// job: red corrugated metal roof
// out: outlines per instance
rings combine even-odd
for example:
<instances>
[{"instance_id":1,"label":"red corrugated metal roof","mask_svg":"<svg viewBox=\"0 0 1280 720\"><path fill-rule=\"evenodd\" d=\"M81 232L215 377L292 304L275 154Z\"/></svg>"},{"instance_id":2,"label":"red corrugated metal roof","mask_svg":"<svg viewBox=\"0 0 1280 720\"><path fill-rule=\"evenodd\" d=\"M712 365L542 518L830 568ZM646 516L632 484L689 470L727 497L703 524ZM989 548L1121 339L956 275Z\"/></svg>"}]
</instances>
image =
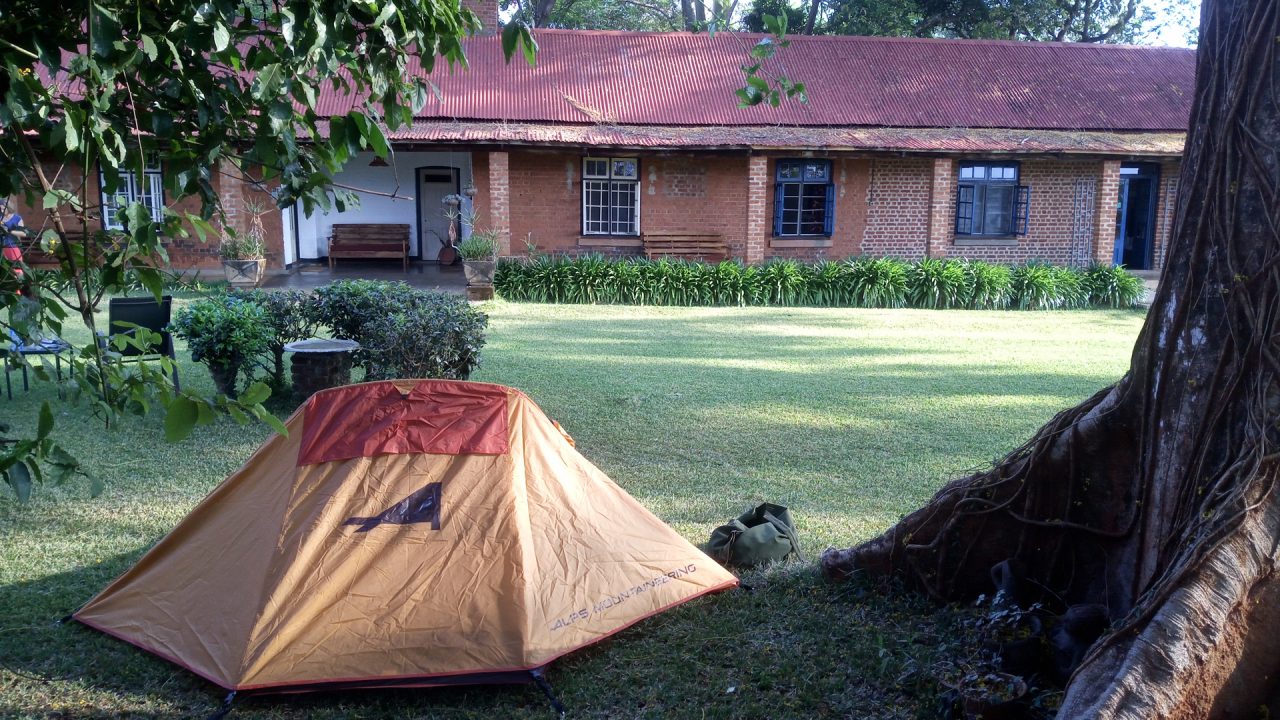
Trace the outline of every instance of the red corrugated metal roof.
<instances>
[{"instance_id":1,"label":"red corrugated metal roof","mask_svg":"<svg viewBox=\"0 0 1280 720\"><path fill-rule=\"evenodd\" d=\"M779 150L880 151L935 153L940 152L983 152L1172 156L1181 155L1186 134L1179 132L1115 132L1007 129L929 128L859 128L748 126L575 125L465 121L419 121L411 128L403 128L387 135L399 143L461 143L479 145L590 146L628 148Z\"/></svg>"},{"instance_id":2,"label":"red corrugated metal roof","mask_svg":"<svg viewBox=\"0 0 1280 720\"><path fill-rule=\"evenodd\" d=\"M776 125L867 127L947 127L1127 131L1186 131L1194 85L1195 51L1186 49L1063 43L847 37L795 37L780 57L789 77L806 84L811 102L806 106L791 102L781 107L738 108L734 90L745 84L740 67L760 35L535 30L540 49L536 69L518 58L505 64L497 37L472 38L466 45L471 68L451 72L439 67L430 77L442 92L442 101L432 98L419 117L428 118L564 123L713 126ZM353 99L330 91L321 100L324 115L350 110ZM415 60L409 72L420 72Z\"/></svg>"}]
</instances>

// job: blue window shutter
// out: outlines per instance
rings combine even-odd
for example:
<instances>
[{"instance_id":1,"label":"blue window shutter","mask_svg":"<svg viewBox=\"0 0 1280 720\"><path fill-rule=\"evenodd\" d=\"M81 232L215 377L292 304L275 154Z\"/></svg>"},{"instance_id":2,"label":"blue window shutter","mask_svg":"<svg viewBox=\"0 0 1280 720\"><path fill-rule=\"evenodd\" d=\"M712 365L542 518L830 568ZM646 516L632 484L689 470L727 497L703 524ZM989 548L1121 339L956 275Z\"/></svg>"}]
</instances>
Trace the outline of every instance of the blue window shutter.
<instances>
[{"instance_id":1,"label":"blue window shutter","mask_svg":"<svg viewBox=\"0 0 1280 720\"><path fill-rule=\"evenodd\" d=\"M824 214L824 235L828 237L833 235L835 207L834 202L834 184L829 183L826 187L826 192Z\"/></svg>"},{"instance_id":2,"label":"blue window shutter","mask_svg":"<svg viewBox=\"0 0 1280 720\"><path fill-rule=\"evenodd\" d=\"M773 236L782 236L782 225L783 191L784 183L775 181L774 217L773 215Z\"/></svg>"},{"instance_id":3,"label":"blue window shutter","mask_svg":"<svg viewBox=\"0 0 1280 720\"><path fill-rule=\"evenodd\" d=\"M1019 185L1017 188L1014 210L1013 225L1015 230L1014 234L1020 236L1024 236L1028 233L1029 221L1030 193L1030 187Z\"/></svg>"},{"instance_id":4,"label":"blue window shutter","mask_svg":"<svg viewBox=\"0 0 1280 720\"><path fill-rule=\"evenodd\" d=\"M975 185L959 185L957 198L955 230L957 234L968 235L973 233L974 225L974 207Z\"/></svg>"}]
</instances>

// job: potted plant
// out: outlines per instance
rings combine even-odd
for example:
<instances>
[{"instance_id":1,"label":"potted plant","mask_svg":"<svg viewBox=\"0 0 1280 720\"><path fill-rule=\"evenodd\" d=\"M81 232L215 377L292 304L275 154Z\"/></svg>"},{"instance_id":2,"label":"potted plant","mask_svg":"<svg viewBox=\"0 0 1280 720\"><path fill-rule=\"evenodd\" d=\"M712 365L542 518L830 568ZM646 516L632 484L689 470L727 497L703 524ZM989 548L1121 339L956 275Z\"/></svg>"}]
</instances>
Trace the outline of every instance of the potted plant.
<instances>
[{"instance_id":1,"label":"potted plant","mask_svg":"<svg viewBox=\"0 0 1280 720\"><path fill-rule=\"evenodd\" d=\"M220 246L220 252L227 281L235 288L250 288L258 286L263 281L265 265L265 231L261 218L266 208L259 202L246 202L245 208L251 219L249 230L242 236L228 228Z\"/></svg>"},{"instance_id":2,"label":"potted plant","mask_svg":"<svg viewBox=\"0 0 1280 720\"><path fill-rule=\"evenodd\" d=\"M266 310L259 304L229 295L219 295L194 302L180 310L168 329L172 334L187 341L193 360L204 363L208 368L219 393L235 398L237 381L242 372L249 371L258 358L269 350L274 335Z\"/></svg>"},{"instance_id":3,"label":"potted plant","mask_svg":"<svg viewBox=\"0 0 1280 720\"><path fill-rule=\"evenodd\" d=\"M465 276L470 287L492 286L496 267L496 258L499 233L495 230L476 230L458 246L458 251L463 263Z\"/></svg>"}]
</instances>

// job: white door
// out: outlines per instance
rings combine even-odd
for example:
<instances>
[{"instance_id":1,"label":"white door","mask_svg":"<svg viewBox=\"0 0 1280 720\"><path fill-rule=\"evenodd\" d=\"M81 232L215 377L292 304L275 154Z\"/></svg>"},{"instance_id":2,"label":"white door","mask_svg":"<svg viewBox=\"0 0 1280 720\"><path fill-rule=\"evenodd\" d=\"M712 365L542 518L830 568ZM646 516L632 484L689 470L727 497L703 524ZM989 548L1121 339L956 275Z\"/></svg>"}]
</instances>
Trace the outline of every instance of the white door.
<instances>
[{"instance_id":1,"label":"white door","mask_svg":"<svg viewBox=\"0 0 1280 720\"><path fill-rule=\"evenodd\" d=\"M421 252L420 257L425 261L435 261L439 252L449 238L449 227L455 222L446 215L447 206L442 202L446 196L459 193L459 169L449 167L426 167L417 169L417 193L419 205L419 235Z\"/></svg>"}]
</instances>

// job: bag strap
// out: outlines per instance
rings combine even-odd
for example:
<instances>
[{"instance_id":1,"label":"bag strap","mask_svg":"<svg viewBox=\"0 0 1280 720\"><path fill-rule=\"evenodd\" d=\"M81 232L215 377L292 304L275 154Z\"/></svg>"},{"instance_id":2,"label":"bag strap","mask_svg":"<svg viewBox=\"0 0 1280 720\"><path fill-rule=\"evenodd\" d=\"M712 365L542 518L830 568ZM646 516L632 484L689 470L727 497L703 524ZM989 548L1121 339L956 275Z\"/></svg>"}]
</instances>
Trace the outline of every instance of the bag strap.
<instances>
[{"instance_id":1,"label":"bag strap","mask_svg":"<svg viewBox=\"0 0 1280 720\"><path fill-rule=\"evenodd\" d=\"M782 522L766 509L762 514L765 519L781 531L790 540L797 555L802 560L806 559L802 549L795 530Z\"/></svg>"}]
</instances>

